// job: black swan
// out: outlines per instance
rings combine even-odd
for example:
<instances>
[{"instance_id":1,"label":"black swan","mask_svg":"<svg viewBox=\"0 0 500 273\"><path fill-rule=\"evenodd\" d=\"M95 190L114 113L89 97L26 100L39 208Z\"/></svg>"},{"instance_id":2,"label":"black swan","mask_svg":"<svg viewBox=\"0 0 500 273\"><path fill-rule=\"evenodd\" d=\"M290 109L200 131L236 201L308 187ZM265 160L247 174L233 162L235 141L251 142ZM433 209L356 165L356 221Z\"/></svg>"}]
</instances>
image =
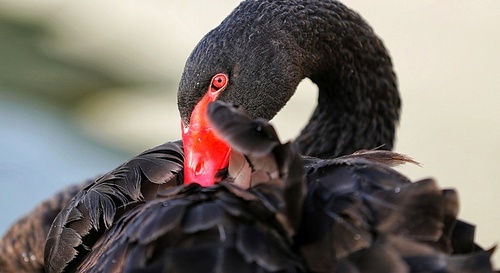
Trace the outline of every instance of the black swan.
<instances>
[{"instance_id":1,"label":"black swan","mask_svg":"<svg viewBox=\"0 0 500 273\"><path fill-rule=\"evenodd\" d=\"M318 105L309 123L295 142L301 154L326 158L348 154L358 150L379 147L392 149L395 127L399 118L400 100L390 58L382 43L363 19L336 1L311 1L245 1L215 29L202 39L188 60L180 83L178 101L183 127L186 161L180 142L170 142L152 149L135 158L86 187L63 209L56 219L47 240L45 255L45 265L49 272L60 272L64 269L76 269L89 251L89 257L95 257L92 249L104 233L113 236L111 230L119 232L118 222L124 224L142 209L150 206L158 206L157 197L173 199L171 187L183 180L187 183L196 182L205 186L225 180L229 172L224 168L234 159L229 145L210 135L210 127L195 128L206 123L205 111L211 101L217 100L228 101L242 106L252 118L270 119L281 109L304 77L309 78L319 86ZM415 247L426 253L416 258L409 251L403 254L396 239L380 230L376 220L380 215L374 213L375 219L362 219L369 235L353 233L354 240L362 239L366 243L331 256L333 265L318 266L310 263L308 253L315 253L315 241L307 236L308 225L299 228L295 245L310 268L351 268L353 273L357 265L366 266L375 257L368 255L373 247L392 249L386 257L398 262L403 260L410 265L418 258L426 264L421 270L443 270L443 266L458 267L469 255L457 259L446 255L450 248L440 248L429 243L421 248L421 237L415 236ZM350 193L364 197L356 202L364 202L374 194L391 198L390 194L377 191L403 189L399 184L407 184L407 178L395 175L399 180L387 187L384 178L375 171L376 176L366 178L375 181L366 188L351 189ZM347 167L360 165L360 169L380 168L381 174L393 173L379 160L404 162L408 159L391 159L395 154L377 155L374 159L365 154L341 162ZM446 220L436 217L446 229L446 236L432 237L440 242L450 241L454 223L453 207L445 210ZM334 160L316 161L311 159L305 166L309 178L319 169L319 165L330 166L343 165ZM211 190L188 186L178 194L187 195L179 200L190 200L188 195L208 197ZM195 147L198 140L218 149L205 152L213 161L204 161L198 157L206 145ZM280 231L289 218L281 218L282 222L267 230L280 233L281 239L294 233ZM342 217L356 217L353 210L340 210ZM310 202L317 205L314 199L306 199L304 210L306 220ZM286 256L298 265L293 269L302 270L302 263L293 256ZM219 185L214 190L234 194L227 186ZM489 267L488 257L474 268ZM430 182L422 182L427 190L437 192ZM443 197L437 204L452 203L453 198ZM488 255L478 249L478 256L483 257ZM396 263L395 271L402 268L401 263ZM267 204L265 197L257 200ZM248 183L247 176L242 183ZM350 182L357 185L362 182Z\"/></svg>"},{"instance_id":2,"label":"black swan","mask_svg":"<svg viewBox=\"0 0 500 273\"><path fill-rule=\"evenodd\" d=\"M271 126L263 119L252 119L241 110L218 100L208 105L208 121L215 134L228 143L232 150L226 175L216 184L210 187L202 187L196 183L159 190L154 199L134 205L120 217L94 242L85 229L74 230L71 226L91 228L92 222L103 221L98 212L89 216L99 208L95 206L86 211L84 206L68 208L75 217L56 229L62 235L48 238L47 245L64 249L49 248L47 264L48 272L305 272L492 272L489 253L473 245L473 227L456 220L458 200L454 190L438 190L435 181L425 180L412 183L389 166L413 161L406 157L389 151L360 151L354 154L331 159L302 158L291 143L281 144ZM108 182L108 188L119 189L120 179ZM121 167L108 175L116 176L125 168ZM306 181L307 176L307 195L304 200ZM110 194L101 188L101 194ZM183 179L179 172L176 179ZM75 248L85 252L76 253Z\"/></svg>"},{"instance_id":3,"label":"black swan","mask_svg":"<svg viewBox=\"0 0 500 273\"><path fill-rule=\"evenodd\" d=\"M377 147L392 148L395 128L399 118L400 100L390 58L383 44L364 20L357 14L336 1L244 1L215 29L207 34L200 42L187 61L179 86L178 105L182 121L185 154L184 183L194 182L207 186L220 179L218 175L227 163L229 152L227 145L212 137L209 129L203 127L206 123L205 110L209 102L218 99L242 105L251 117L270 119L281 109L292 95L300 81L305 77L312 79L319 87L318 105L309 123L296 141L302 154L323 157L329 157L348 154L360 149ZM153 198L158 188L168 187L181 169L180 143L170 143L149 152L156 160L163 159L156 168L140 166L151 161L135 159L123 166L120 176L110 175L104 177L80 193L58 217L47 239L46 260L48 268L57 261L60 267L72 260L76 253L82 255L124 210L130 210L134 204ZM147 194L139 194L150 189L138 189L145 186L154 188ZM208 146L216 149L202 152ZM161 172L153 175L152 171Z\"/></svg>"}]
</instances>

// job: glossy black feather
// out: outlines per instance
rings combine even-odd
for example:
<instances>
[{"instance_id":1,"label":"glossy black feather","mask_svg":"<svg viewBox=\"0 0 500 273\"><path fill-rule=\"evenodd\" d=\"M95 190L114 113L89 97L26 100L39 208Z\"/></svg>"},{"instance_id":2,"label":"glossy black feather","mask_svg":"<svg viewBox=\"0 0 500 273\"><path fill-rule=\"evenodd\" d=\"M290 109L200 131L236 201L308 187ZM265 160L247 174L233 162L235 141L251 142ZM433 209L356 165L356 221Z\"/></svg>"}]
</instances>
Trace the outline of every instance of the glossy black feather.
<instances>
[{"instance_id":1,"label":"glossy black feather","mask_svg":"<svg viewBox=\"0 0 500 273\"><path fill-rule=\"evenodd\" d=\"M149 150L136 157L112 171L102 176L79 192L66 207L64 207L55 219L48 235L45 247L45 266L48 272L62 272L64 268L70 268L89 251L100 236L111 227L117 218L125 212L146 201L155 198L158 191L164 188L178 185L177 176L182 169L183 153L180 141L164 144Z\"/></svg>"},{"instance_id":2,"label":"glossy black feather","mask_svg":"<svg viewBox=\"0 0 500 273\"><path fill-rule=\"evenodd\" d=\"M81 272L110 272L110 266L120 266L120 272L150 271L155 272L299 272L303 269L300 260L291 250L289 240L280 225L275 213L265 209L266 205L256 204L250 205L248 201L232 192L242 190L224 182L210 188L202 188L196 185L187 186L180 194L166 195L138 207L122 218L96 245L94 249L80 266ZM255 198L253 202L260 203L262 196L257 197L252 193L267 185L260 185L244 194Z\"/></svg>"},{"instance_id":3,"label":"glossy black feather","mask_svg":"<svg viewBox=\"0 0 500 273\"><path fill-rule=\"evenodd\" d=\"M454 190L440 190L434 180L430 179L412 182L391 168L387 163L394 164L412 160L396 153L384 151L368 151L329 160L323 160L308 158L304 166L307 173L308 185L308 194L304 203L302 225L295 239L296 246L304 257L309 269L315 272L474 272L492 272L490 254L478 248L457 252L453 248L464 249L473 244L473 235L461 239L459 234L470 234L471 230L468 225L456 220L458 209L458 199Z\"/></svg>"},{"instance_id":4,"label":"glossy black feather","mask_svg":"<svg viewBox=\"0 0 500 273\"><path fill-rule=\"evenodd\" d=\"M203 188L195 184L168 189L159 194L155 199L140 205L122 216L99 240L77 268L81 272L108 272L112 271L131 272L304 272L302 261L292 250L291 243L299 223L301 207L305 188L305 181L302 174L302 164L300 156L291 144L281 144L270 125L262 123L264 127L246 126L254 121L239 109L217 101L211 109L217 108L216 113L227 113L221 116L209 110L209 118L221 136L248 154L244 154L252 166L252 172L278 173L276 177L264 177L266 181L254 182L252 188L246 190L234 185L230 177L212 187ZM275 162L275 171L262 164L258 164L260 159L268 162L272 158ZM261 146L241 138L250 138L254 141L265 141ZM269 136L263 139L257 137L263 132ZM273 143L271 149L263 149L268 143Z\"/></svg>"},{"instance_id":5,"label":"glossy black feather","mask_svg":"<svg viewBox=\"0 0 500 273\"><path fill-rule=\"evenodd\" d=\"M282 181L287 177L287 182L283 185L285 202L284 201L286 215L295 230L301 221L302 201L302 196L305 192L305 184L303 183L302 162L296 155L295 149L291 143L281 145L277 134L273 127L266 121L262 119L253 119L241 108L237 107L233 107L229 104L219 101L210 104L208 110L208 116L214 128L219 132L220 136L230 143L234 149L244 154L246 158L252 166L252 172L255 173L264 171L269 177L269 180ZM273 177L273 172L279 174L279 177ZM273 182L266 181L267 184L272 184ZM274 166L279 167L273 171ZM253 186L257 185L254 181ZM257 175L253 177L256 179Z\"/></svg>"},{"instance_id":6,"label":"glossy black feather","mask_svg":"<svg viewBox=\"0 0 500 273\"><path fill-rule=\"evenodd\" d=\"M450 255L436 250L426 245L401 236L389 235L380 235L374 242L371 247L355 252L339 260L335 272L341 273L360 272L369 272L420 273L484 273L489 273L493 272L490 260L492 255L486 251L480 250L466 254L456 255Z\"/></svg>"},{"instance_id":7,"label":"glossy black feather","mask_svg":"<svg viewBox=\"0 0 500 273\"><path fill-rule=\"evenodd\" d=\"M224 138L227 142L232 143L232 147L242 153L248 156L253 156L257 157L269 154L273 148L280 144L277 134L273 127L268 124L267 120L261 119L252 119L244 112L242 108L230 107L220 101L215 101L209 105L207 113L214 127Z\"/></svg>"}]
</instances>

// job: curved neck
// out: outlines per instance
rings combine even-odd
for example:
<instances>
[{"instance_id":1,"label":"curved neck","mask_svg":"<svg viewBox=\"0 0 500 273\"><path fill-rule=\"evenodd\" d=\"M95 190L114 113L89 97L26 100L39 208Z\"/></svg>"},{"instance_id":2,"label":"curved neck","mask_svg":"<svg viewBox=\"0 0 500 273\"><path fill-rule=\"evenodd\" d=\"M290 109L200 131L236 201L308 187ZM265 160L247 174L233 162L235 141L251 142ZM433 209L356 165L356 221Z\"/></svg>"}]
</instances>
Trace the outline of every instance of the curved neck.
<instances>
[{"instance_id":1,"label":"curved neck","mask_svg":"<svg viewBox=\"0 0 500 273\"><path fill-rule=\"evenodd\" d=\"M390 57L382 42L375 34L371 28L359 15L337 2L330 3L331 7L327 9L320 9L315 12L325 12L324 16L320 15L307 20L311 22L309 30L317 35L303 37L308 30L303 30L294 34L301 49L302 49L304 76L310 78L319 88L318 104L308 124L302 131L296 141L303 155L315 156L325 158L349 154L361 149L371 149L379 147L383 149L392 149L395 136L395 131L399 118L401 102L397 86L396 76L393 71ZM322 18L330 18L326 24ZM313 31L321 27L322 31ZM291 33L297 32L290 28Z\"/></svg>"},{"instance_id":2,"label":"curved neck","mask_svg":"<svg viewBox=\"0 0 500 273\"><path fill-rule=\"evenodd\" d=\"M319 86L319 98L318 105L310 121L296 141L304 155L331 157L351 153L360 149L368 149L382 146L387 149L392 148L396 125L399 118L400 100L390 58L383 44L364 20L357 14L335 0L248 0L241 3L221 24L202 39L188 59L179 87L178 98L179 111L184 123L189 122L190 114L207 89L213 76L220 72L229 75L229 85L218 99L238 105L242 105L251 116L267 119L273 118L293 94L302 79L308 77Z\"/></svg>"}]
</instances>

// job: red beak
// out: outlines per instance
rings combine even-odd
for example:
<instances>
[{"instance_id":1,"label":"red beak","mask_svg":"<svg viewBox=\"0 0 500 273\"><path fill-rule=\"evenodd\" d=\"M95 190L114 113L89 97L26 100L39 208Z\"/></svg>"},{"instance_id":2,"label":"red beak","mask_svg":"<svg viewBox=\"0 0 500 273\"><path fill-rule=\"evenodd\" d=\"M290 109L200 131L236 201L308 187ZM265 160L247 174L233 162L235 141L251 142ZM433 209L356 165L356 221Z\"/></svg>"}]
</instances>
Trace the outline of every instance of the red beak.
<instances>
[{"instance_id":1,"label":"red beak","mask_svg":"<svg viewBox=\"0 0 500 273\"><path fill-rule=\"evenodd\" d=\"M217 89L211 86L208 91L195 107L191 115L190 122L187 127L181 122L182 132L182 138L184 150L184 184L197 183L204 187L213 185L221 180L215 175L222 169L227 168L230 154L230 148L228 144L217 136L211 127L207 117L207 108L209 103L216 100L222 89Z\"/></svg>"}]
</instances>

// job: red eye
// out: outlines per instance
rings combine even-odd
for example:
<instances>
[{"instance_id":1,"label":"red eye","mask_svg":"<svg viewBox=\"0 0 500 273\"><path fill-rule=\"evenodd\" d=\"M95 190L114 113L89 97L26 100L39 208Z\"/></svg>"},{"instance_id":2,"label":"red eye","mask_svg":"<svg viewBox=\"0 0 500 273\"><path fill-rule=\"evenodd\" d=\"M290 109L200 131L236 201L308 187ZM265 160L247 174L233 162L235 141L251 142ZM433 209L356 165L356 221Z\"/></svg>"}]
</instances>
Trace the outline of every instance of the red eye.
<instances>
[{"instance_id":1,"label":"red eye","mask_svg":"<svg viewBox=\"0 0 500 273\"><path fill-rule=\"evenodd\" d=\"M227 75L225 74L219 73L212 78L212 80L211 84L215 92L226 86L228 79Z\"/></svg>"}]
</instances>

